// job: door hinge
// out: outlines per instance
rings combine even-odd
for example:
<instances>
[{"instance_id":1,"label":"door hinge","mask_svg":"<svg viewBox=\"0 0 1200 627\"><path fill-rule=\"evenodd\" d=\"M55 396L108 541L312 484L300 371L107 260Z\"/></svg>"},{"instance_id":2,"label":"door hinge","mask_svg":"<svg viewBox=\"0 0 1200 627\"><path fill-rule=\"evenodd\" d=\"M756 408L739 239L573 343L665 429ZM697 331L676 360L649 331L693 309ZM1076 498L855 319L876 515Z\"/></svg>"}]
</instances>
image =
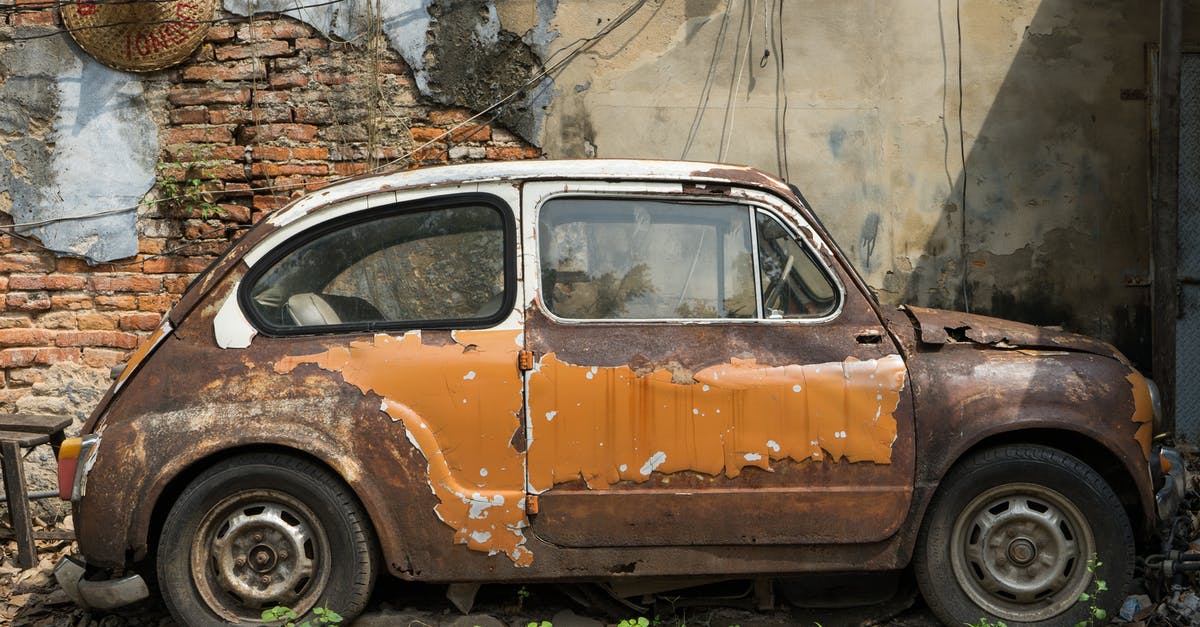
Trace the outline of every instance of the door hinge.
<instances>
[{"instance_id":1,"label":"door hinge","mask_svg":"<svg viewBox=\"0 0 1200 627\"><path fill-rule=\"evenodd\" d=\"M533 352L528 350L520 350L518 356L518 369L523 372L532 370L534 365Z\"/></svg>"}]
</instances>

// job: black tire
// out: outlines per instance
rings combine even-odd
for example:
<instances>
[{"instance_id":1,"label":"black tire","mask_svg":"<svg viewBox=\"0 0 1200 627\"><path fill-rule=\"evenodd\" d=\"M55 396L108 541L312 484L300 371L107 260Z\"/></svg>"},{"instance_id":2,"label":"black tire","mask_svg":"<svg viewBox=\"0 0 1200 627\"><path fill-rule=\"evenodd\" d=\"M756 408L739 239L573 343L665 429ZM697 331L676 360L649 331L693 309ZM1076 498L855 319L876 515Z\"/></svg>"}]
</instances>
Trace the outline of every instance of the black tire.
<instances>
[{"instance_id":1,"label":"black tire","mask_svg":"<svg viewBox=\"0 0 1200 627\"><path fill-rule=\"evenodd\" d=\"M176 621L185 625L238 624L260 623L261 611L282 604L303 615L315 607L328 607L349 621L364 609L375 581L377 558L373 530L357 499L341 481L322 467L299 458L273 453L244 455L224 460L200 474L181 494L165 520L158 547L157 562L158 583L165 603Z\"/></svg>"},{"instance_id":2,"label":"black tire","mask_svg":"<svg viewBox=\"0 0 1200 627\"><path fill-rule=\"evenodd\" d=\"M1098 605L1110 613L1123 600L1133 577L1134 537L1122 504L1101 476L1077 458L1056 449L1033 445L1010 445L977 453L956 465L941 484L923 524L914 555L914 567L919 587L930 608L946 624L977 624L982 617L1014 627L1018 625L1069 626L1089 618L1091 602L1079 602L1080 594L1094 592L1087 562L1094 552L1102 563L1094 575L1109 588L1098 596Z\"/></svg>"}]
</instances>

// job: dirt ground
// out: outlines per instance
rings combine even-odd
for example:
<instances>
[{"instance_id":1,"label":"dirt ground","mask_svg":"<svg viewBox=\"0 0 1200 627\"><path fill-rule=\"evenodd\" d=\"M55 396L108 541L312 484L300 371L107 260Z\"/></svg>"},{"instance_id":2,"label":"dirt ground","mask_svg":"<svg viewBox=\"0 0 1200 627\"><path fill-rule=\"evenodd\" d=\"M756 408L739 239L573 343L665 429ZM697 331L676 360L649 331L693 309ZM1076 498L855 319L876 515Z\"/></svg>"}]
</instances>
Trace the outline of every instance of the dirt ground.
<instances>
[{"instance_id":1,"label":"dirt ground","mask_svg":"<svg viewBox=\"0 0 1200 627\"><path fill-rule=\"evenodd\" d=\"M469 614L461 613L446 597L446 586L407 583L387 578L381 579L367 612L353 624L359 627L525 627L531 622L551 621L555 627L599 627L618 624L622 618L647 617L652 625L699 625L707 627L772 627L790 625L874 625L892 627L927 627L939 625L916 593L908 573L893 577L851 576L844 585L830 586L815 595L811 583L779 582L773 589L772 610L759 610L764 600L750 581L734 581L652 596L616 600L597 584L483 585ZM51 572L60 558L75 551L71 539L39 539L38 565L25 571L15 566L16 543L12 540L0 541L4 556L0 564L0 623L21 627L146 627L176 624L156 598L113 614L87 612L76 607L56 583ZM1125 620L1115 615L1113 621L1138 627L1200 625L1200 577L1193 571L1170 580L1159 575L1163 569L1157 566L1159 546L1145 548L1137 561L1138 592L1146 597L1126 599ZM1178 520L1174 549L1200 554L1200 456L1190 454L1188 463L1192 478L1186 510ZM42 536L70 537L71 519L35 522ZM851 607L794 607L788 600L827 605L837 602ZM8 529L0 525L0 539Z\"/></svg>"}]
</instances>

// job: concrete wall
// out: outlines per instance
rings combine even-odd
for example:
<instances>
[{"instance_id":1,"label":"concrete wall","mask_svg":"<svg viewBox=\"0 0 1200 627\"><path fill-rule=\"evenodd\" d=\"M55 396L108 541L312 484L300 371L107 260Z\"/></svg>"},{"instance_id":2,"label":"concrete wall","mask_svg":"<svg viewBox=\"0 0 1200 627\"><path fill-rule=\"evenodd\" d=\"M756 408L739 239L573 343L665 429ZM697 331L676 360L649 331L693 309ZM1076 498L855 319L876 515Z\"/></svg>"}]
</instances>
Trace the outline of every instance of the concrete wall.
<instances>
[{"instance_id":1,"label":"concrete wall","mask_svg":"<svg viewBox=\"0 0 1200 627\"><path fill-rule=\"evenodd\" d=\"M903 0L866 2L755 0L667 0L651 3L561 73L541 139L550 157L627 156L721 160L753 165L782 175L800 187L883 301L960 308L1085 332L1114 342L1144 367L1149 367L1149 301L1143 281L1149 273L1147 101L1135 95L1147 85L1146 44L1157 40L1157 4L1129 0L1105 2L960 0ZM549 27L559 32L549 51L588 35L631 3L624 0L560 3ZM533 0L501 0L497 4L504 27L521 32L536 17Z\"/></svg>"}]
</instances>

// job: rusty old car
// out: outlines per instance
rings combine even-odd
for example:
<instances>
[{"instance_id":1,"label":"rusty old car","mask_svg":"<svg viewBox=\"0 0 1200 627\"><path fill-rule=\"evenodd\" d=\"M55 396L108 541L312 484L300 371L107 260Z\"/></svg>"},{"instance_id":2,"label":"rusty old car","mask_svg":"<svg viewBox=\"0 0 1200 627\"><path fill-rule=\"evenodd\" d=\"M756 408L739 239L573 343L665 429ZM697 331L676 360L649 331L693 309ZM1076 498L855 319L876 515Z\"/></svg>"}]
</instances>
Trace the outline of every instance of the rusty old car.
<instances>
[{"instance_id":1,"label":"rusty old car","mask_svg":"<svg viewBox=\"0 0 1200 627\"><path fill-rule=\"evenodd\" d=\"M56 575L75 600L94 607L115 607L159 592L177 620L185 624L254 623L264 608L283 604L301 613L325 605L348 617L362 611L378 574L432 582L521 582L687 575L738 577L912 569L931 608L947 623L1069 624L1085 615L1090 556L1099 555L1112 604L1132 579L1135 548L1181 500L1184 465L1155 439L1159 410L1154 386L1109 344L1057 330L928 308L881 306L795 188L754 168L620 159L467 164L368 176L323 188L266 217L202 274L135 353L83 427L59 452L61 492L73 505L79 554L60 563Z\"/></svg>"}]
</instances>

